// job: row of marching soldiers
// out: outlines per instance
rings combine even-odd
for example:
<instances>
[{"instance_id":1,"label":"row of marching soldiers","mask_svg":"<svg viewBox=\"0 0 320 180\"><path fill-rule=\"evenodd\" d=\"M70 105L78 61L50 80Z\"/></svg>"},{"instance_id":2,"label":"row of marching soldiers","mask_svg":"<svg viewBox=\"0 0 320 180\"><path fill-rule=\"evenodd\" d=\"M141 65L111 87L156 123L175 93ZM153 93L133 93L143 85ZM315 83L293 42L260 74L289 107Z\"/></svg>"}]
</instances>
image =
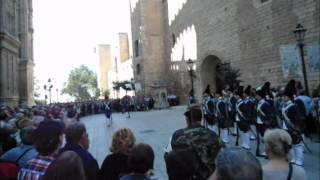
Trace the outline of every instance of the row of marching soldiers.
<instances>
[{"instance_id":1,"label":"row of marching soldiers","mask_svg":"<svg viewBox=\"0 0 320 180\"><path fill-rule=\"evenodd\" d=\"M303 138L303 119L302 114L305 113L301 107L301 101L296 96L295 80L291 80L286 86L283 92L277 95L270 91L270 82L266 82L263 86L253 89L250 85L244 89L244 86L239 86L236 90L228 89L219 89L219 86L214 96L211 93L209 84L203 94L203 107L205 123L206 127L213 131L220 136L222 142L227 145L230 141L229 136L230 131L229 128L233 127L232 135L236 136L236 145L239 145L239 138L240 140L240 146L245 149L250 150L251 148L251 140L256 139L257 144L256 149L256 156L266 156L262 138L266 129L279 128L286 129L293 139L292 156L291 162L297 165L303 166L304 147Z\"/></svg>"}]
</instances>

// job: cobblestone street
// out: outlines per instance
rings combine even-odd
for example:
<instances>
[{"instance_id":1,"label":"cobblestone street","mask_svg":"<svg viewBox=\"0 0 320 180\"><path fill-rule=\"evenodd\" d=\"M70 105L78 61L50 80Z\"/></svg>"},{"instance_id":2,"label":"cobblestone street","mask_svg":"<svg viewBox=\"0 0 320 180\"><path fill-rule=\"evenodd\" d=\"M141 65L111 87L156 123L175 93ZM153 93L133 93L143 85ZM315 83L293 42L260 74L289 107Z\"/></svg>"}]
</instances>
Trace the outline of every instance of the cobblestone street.
<instances>
[{"instance_id":1,"label":"cobblestone street","mask_svg":"<svg viewBox=\"0 0 320 180\"><path fill-rule=\"evenodd\" d=\"M119 113L113 114L113 125L110 127L107 126L105 116L102 114L84 117L81 120L86 126L89 136L91 144L89 150L99 163L101 165L106 155L110 153L109 149L113 132L122 127L127 127L132 129L137 139L137 142L142 142L151 145L156 155L154 166L156 175L155 177L160 180L165 180L167 179L165 163L163 157L165 148L168 142L169 138L175 130L186 126L185 120L183 114L186 108L185 106L179 106L177 107L173 107L169 109L159 111L137 112L130 113L131 117L127 119L127 115ZM308 138L306 141L313 153L305 152L305 167L308 179L313 180L318 180L320 177L320 143L312 143ZM263 165L267 161L262 158L258 158ZM234 141L230 144L234 145ZM254 151L255 147L251 149Z\"/></svg>"}]
</instances>

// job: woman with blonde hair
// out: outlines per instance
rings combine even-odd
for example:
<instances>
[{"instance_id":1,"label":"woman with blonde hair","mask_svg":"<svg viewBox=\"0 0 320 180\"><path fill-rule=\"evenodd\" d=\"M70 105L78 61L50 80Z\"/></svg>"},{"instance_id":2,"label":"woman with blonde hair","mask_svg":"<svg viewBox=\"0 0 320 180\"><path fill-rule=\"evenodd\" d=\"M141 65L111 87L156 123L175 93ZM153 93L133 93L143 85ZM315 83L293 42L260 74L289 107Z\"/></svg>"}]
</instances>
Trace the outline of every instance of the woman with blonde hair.
<instances>
[{"instance_id":1,"label":"woman with blonde hair","mask_svg":"<svg viewBox=\"0 0 320 180\"><path fill-rule=\"evenodd\" d=\"M128 156L135 143L135 137L131 130L128 128L122 128L118 130L113 134L112 143L110 150L112 153L107 156L104 161L101 167L100 173L101 175L101 179L106 180L116 180L120 179L121 176L126 174L130 172L127 166L127 162Z\"/></svg>"},{"instance_id":2,"label":"woman with blonde hair","mask_svg":"<svg viewBox=\"0 0 320 180\"><path fill-rule=\"evenodd\" d=\"M264 135L264 139L266 147L266 152L270 161L263 167L263 180L271 180L275 179L280 180L284 180L288 179L295 180L305 180L306 178L305 170L300 166L295 165L288 162L288 154L292 146L292 139L288 132L282 129L272 129L266 131Z\"/></svg>"}]
</instances>

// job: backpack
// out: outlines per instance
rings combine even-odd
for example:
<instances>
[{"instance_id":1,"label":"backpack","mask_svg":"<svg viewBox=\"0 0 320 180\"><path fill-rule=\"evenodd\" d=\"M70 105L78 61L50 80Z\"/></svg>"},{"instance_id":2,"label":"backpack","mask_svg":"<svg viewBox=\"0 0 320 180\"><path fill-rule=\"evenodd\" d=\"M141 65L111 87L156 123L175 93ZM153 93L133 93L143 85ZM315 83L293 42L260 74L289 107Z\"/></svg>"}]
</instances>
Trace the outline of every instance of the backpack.
<instances>
[{"instance_id":1,"label":"backpack","mask_svg":"<svg viewBox=\"0 0 320 180\"><path fill-rule=\"evenodd\" d=\"M0 174L1 180L16 180L18 175L19 170L20 168L18 163L21 158L29 151L33 148L30 148L26 150L13 162L9 161L4 161L0 160Z\"/></svg>"}]
</instances>

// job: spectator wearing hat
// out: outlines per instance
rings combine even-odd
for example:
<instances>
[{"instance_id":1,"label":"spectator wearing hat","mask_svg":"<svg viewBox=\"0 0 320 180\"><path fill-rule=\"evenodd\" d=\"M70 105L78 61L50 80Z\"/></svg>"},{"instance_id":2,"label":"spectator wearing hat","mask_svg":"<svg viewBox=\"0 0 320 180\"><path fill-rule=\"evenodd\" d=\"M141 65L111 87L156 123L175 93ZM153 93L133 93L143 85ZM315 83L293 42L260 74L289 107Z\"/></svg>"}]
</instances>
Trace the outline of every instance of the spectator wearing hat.
<instances>
[{"instance_id":1,"label":"spectator wearing hat","mask_svg":"<svg viewBox=\"0 0 320 180\"><path fill-rule=\"evenodd\" d=\"M70 125L69 125L65 132L66 144L61 150L61 153L65 151L73 151L77 153L80 157L82 161L84 168L87 180L98 180L99 178L99 169L97 161L93 157L87 150L88 150L89 146L89 138L85 127L84 124L80 123L81 122L77 122Z\"/></svg>"},{"instance_id":2,"label":"spectator wearing hat","mask_svg":"<svg viewBox=\"0 0 320 180\"><path fill-rule=\"evenodd\" d=\"M302 166L303 165L304 153L304 148L302 134L303 121L300 118L299 109L297 105L293 103L294 97L296 93L295 84L295 80L290 80L286 86L282 97L284 101L284 104L282 108L282 113L283 121L282 128L288 131L292 139L293 148L292 149L292 157L291 162L294 164Z\"/></svg>"},{"instance_id":3,"label":"spectator wearing hat","mask_svg":"<svg viewBox=\"0 0 320 180\"><path fill-rule=\"evenodd\" d=\"M188 149L192 150L197 160L195 173L193 174L193 178L198 179L205 179L209 177L214 170L215 166L214 162L217 154L221 147L218 135L217 134L201 125L202 116L202 112L199 106L195 105L190 107L184 114L186 118L187 126L186 128L177 130L173 135L165 151L170 153L171 149L174 150Z\"/></svg>"},{"instance_id":4,"label":"spectator wearing hat","mask_svg":"<svg viewBox=\"0 0 320 180\"><path fill-rule=\"evenodd\" d=\"M34 144L34 130L32 126L28 126L30 127L26 127L20 130L19 135L20 133L21 144L18 146L10 150L1 156L1 160L5 161L14 162L18 163L21 168L26 166L27 162L28 161L35 158L38 154L38 153L33 144Z\"/></svg>"},{"instance_id":5,"label":"spectator wearing hat","mask_svg":"<svg viewBox=\"0 0 320 180\"><path fill-rule=\"evenodd\" d=\"M41 179L49 165L54 159L54 157L57 153L59 148L62 141L63 127L60 123L50 120L43 120L34 132L34 143L35 147L39 154L36 158L30 160L24 168L20 169L18 176L18 180L31 180L29 179L36 180Z\"/></svg>"},{"instance_id":6,"label":"spectator wearing hat","mask_svg":"<svg viewBox=\"0 0 320 180\"><path fill-rule=\"evenodd\" d=\"M250 152L245 150L238 147L230 147L220 151L216 159L216 167L215 171L208 180L226 180L224 179L231 180L262 180L262 168L259 162L255 156Z\"/></svg>"},{"instance_id":7,"label":"spectator wearing hat","mask_svg":"<svg viewBox=\"0 0 320 180\"><path fill-rule=\"evenodd\" d=\"M289 163L287 159L289 151L292 146L292 140L289 134L285 130L279 129L271 129L266 131L264 135L264 139L266 143L266 150L269 160L267 164L263 166L263 179L266 180L275 180L273 179L282 180L290 179L295 180L305 180L306 178L305 170L302 167Z\"/></svg>"}]
</instances>

